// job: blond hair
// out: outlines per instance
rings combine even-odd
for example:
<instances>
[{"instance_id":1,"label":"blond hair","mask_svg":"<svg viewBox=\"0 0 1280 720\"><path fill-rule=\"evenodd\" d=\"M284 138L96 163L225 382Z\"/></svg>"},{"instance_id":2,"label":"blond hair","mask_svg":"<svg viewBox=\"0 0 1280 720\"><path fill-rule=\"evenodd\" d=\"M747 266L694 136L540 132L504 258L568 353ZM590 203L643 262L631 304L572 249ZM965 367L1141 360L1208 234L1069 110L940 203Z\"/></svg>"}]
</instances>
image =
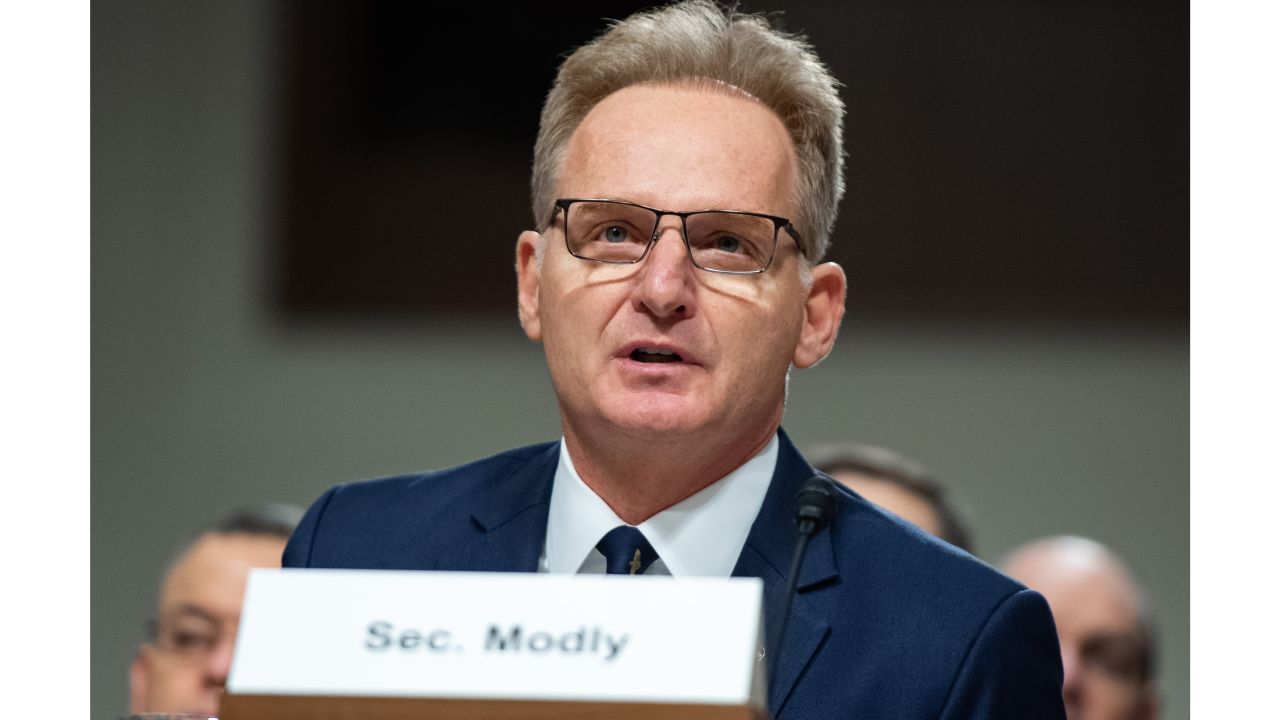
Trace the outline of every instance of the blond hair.
<instances>
[{"instance_id":1,"label":"blond hair","mask_svg":"<svg viewBox=\"0 0 1280 720\"><path fill-rule=\"evenodd\" d=\"M712 80L753 96L778 115L794 143L799 168L795 201L799 214L795 221L801 235L803 248L811 263L820 260L828 248L840 198L844 192L842 128L844 106L837 93L837 83L804 37L775 30L767 18L722 7L708 0L688 0L616 21L604 34L572 53L561 66L543 107L534 155L531 195L535 222L541 229L552 211L557 180L571 136L592 108L607 96L631 85Z\"/></svg>"}]
</instances>

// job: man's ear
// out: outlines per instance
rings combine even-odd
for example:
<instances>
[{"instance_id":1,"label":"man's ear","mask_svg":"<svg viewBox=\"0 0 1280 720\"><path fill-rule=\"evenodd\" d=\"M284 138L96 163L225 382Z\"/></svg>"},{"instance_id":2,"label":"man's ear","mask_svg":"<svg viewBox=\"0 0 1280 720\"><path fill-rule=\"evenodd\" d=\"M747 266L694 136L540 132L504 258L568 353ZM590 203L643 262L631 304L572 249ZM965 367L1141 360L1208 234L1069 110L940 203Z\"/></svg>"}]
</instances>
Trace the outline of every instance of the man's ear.
<instances>
[{"instance_id":1,"label":"man's ear","mask_svg":"<svg viewBox=\"0 0 1280 720\"><path fill-rule=\"evenodd\" d=\"M148 700L152 669L149 654L145 646L138 649L130 666L129 675L129 685L130 697L129 710L130 714L138 714L149 712Z\"/></svg>"},{"instance_id":2,"label":"man's ear","mask_svg":"<svg viewBox=\"0 0 1280 720\"><path fill-rule=\"evenodd\" d=\"M811 268L812 281L804 303L804 322L793 358L794 365L801 369L811 367L826 357L833 347L845 310L846 282L845 274L839 265L829 262Z\"/></svg>"},{"instance_id":3,"label":"man's ear","mask_svg":"<svg viewBox=\"0 0 1280 720\"><path fill-rule=\"evenodd\" d=\"M521 326L532 341L541 341L541 330L539 308L540 265L538 261L538 248L542 240L540 234L534 231L525 231L519 235L516 248L516 265L518 289L518 313Z\"/></svg>"}]
</instances>

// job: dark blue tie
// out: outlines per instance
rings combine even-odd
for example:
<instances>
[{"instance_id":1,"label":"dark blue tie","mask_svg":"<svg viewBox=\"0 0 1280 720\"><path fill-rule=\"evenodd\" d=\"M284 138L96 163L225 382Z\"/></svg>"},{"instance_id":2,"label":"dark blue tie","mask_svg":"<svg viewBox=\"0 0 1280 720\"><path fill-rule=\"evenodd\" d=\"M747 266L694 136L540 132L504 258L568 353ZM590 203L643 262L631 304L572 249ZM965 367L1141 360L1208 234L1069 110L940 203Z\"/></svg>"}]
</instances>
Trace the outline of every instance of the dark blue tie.
<instances>
[{"instance_id":1,"label":"dark blue tie","mask_svg":"<svg viewBox=\"0 0 1280 720\"><path fill-rule=\"evenodd\" d=\"M597 545L597 549L605 556L607 565L607 574L643 574L658 557L656 552L638 529L623 525L608 532Z\"/></svg>"}]
</instances>

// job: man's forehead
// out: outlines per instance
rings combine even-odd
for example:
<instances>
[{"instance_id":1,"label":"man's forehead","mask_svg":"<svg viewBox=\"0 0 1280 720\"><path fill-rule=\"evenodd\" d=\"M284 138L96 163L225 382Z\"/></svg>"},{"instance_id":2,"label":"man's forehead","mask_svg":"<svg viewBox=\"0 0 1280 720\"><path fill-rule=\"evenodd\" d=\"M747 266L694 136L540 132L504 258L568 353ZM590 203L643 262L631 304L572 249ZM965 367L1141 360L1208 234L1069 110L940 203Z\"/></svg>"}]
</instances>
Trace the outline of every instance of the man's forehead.
<instances>
[{"instance_id":1,"label":"man's forehead","mask_svg":"<svg viewBox=\"0 0 1280 720\"><path fill-rule=\"evenodd\" d=\"M935 507L923 496L899 484L881 477L865 473L847 470L838 470L831 473L833 477L849 486L866 499L936 535L942 532L942 521Z\"/></svg>"},{"instance_id":2,"label":"man's forehead","mask_svg":"<svg viewBox=\"0 0 1280 720\"><path fill-rule=\"evenodd\" d=\"M616 92L597 103L576 130L568 145L559 190L565 196L604 196L656 205L663 209L690 210L713 208L751 210L783 215L792 214L796 163L794 147L782 122L768 107L741 93L678 85L634 85Z\"/></svg>"},{"instance_id":3,"label":"man's forehead","mask_svg":"<svg viewBox=\"0 0 1280 720\"><path fill-rule=\"evenodd\" d=\"M162 613L168 620L198 621L212 623L217 623L225 619L225 613L220 613L214 609L205 607L197 602L185 601L179 601L168 607L162 608Z\"/></svg>"},{"instance_id":4,"label":"man's forehead","mask_svg":"<svg viewBox=\"0 0 1280 720\"><path fill-rule=\"evenodd\" d=\"M250 569L256 567L279 567L285 539L267 535L209 533L198 538L176 562L167 575L161 589L161 603L164 608L177 607L185 603L194 603L198 600L200 607L225 606L238 603Z\"/></svg>"},{"instance_id":5,"label":"man's forehead","mask_svg":"<svg viewBox=\"0 0 1280 720\"><path fill-rule=\"evenodd\" d=\"M1072 610L1078 615L1087 617L1112 618L1127 621L1138 618L1139 610L1138 599L1120 579L1109 573L1100 571L1075 575L1060 582L1045 583L1044 593L1052 606L1062 607L1063 611Z\"/></svg>"},{"instance_id":6,"label":"man's forehead","mask_svg":"<svg viewBox=\"0 0 1280 720\"><path fill-rule=\"evenodd\" d=\"M1044 595L1059 622L1081 632L1102 628L1128 630L1140 623L1143 603L1140 591L1124 567L1116 560L1096 547L1061 543L1031 549L1010 563L1009 568L1013 575Z\"/></svg>"}]
</instances>

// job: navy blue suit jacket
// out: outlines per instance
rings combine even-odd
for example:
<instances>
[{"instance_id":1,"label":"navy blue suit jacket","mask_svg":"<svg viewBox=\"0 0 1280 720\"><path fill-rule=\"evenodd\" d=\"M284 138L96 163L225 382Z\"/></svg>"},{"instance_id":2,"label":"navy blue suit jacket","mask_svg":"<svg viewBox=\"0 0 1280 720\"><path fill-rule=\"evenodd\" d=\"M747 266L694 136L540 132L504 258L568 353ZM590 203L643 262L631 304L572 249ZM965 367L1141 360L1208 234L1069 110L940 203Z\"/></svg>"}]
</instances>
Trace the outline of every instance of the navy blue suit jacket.
<instances>
[{"instance_id":1,"label":"navy blue suit jacket","mask_svg":"<svg viewBox=\"0 0 1280 720\"><path fill-rule=\"evenodd\" d=\"M968 555L887 514L850 491L841 493L833 522L814 538L806 554L783 649L766 648L776 667L771 683L769 709L778 720L817 718L1002 718L1028 720L1065 718L1061 697L1062 672L1056 633L1047 603L1039 596ZM536 572L543 549L552 484L558 461L557 442L514 450L453 469L333 487L312 506L285 549L286 567ZM733 574L764 579L766 638L775 623L796 539L793 517L796 490L815 473L782 432L776 472Z\"/></svg>"}]
</instances>

